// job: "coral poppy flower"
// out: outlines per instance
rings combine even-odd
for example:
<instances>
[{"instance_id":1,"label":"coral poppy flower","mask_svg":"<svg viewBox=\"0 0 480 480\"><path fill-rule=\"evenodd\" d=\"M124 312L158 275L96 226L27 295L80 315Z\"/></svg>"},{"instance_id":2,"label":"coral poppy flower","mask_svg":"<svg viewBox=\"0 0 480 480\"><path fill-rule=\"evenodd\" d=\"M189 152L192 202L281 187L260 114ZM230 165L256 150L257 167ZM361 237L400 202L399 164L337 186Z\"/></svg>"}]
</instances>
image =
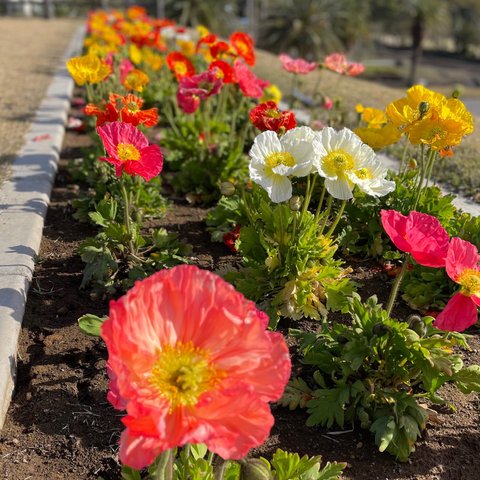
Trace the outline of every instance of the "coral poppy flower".
<instances>
[{"instance_id":1,"label":"coral poppy flower","mask_svg":"<svg viewBox=\"0 0 480 480\"><path fill-rule=\"evenodd\" d=\"M461 332L478 321L478 308L480 304L480 259L477 247L465 240L455 237L450 242L446 259L446 270L449 277L455 282L461 286L460 291L455 294L447 304L445 308L436 318L434 326L443 330Z\"/></svg>"},{"instance_id":2,"label":"coral poppy flower","mask_svg":"<svg viewBox=\"0 0 480 480\"><path fill-rule=\"evenodd\" d=\"M255 75L242 60L238 59L234 61L234 70L237 81L240 89L245 96L252 98L259 98L262 96L265 85L264 82Z\"/></svg>"},{"instance_id":3,"label":"coral poppy flower","mask_svg":"<svg viewBox=\"0 0 480 480\"><path fill-rule=\"evenodd\" d=\"M251 110L249 116L250 120L256 128L262 131L270 130L283 133L288 130L292 129L296 126L296 122L294 114L292 111L282 111L278 109L277 104L273 101L269 101L258 105Z\"/></svg>"},{"instance_id":4,"label":"coral poppy flower","mask_svg":"<svg viewBox=\"0 0 480 480\"><path fill-rule=\"evenodd\" d=\"M243 32L234 32L230 37L230 42L234 49L237 54L244 59L247 64L251 66L255 65L255 61L254 44L252 38L247 34Z\"/></svg>"},{"instance_id":5,"label":"coral poppy flower","mask_svg":"<svg viewBox=\"0 0 480 480\"><path fill-rule=\"evenodd\" d=\"M360 63L350 62L347 59L343 54L338 53L334 53L324 58L324 66L329 69L335 72L343 75L352 76L357 76L362 73L365 69L364 65Z\"/></svg>"},{"instance_id":6,"label":"coral poppy flower","mask_svg":"<svg viewBox=\"0 0 480 480\"><path fill-rule=\"evenodd\" d=\"M316 62L309 62L301 58L295 59L291 58L288 54L280 54L279 58L282 64L283 69L290 73L299 74L307 74L316 69L318 65Z\"/></svg>"},{"instance_id":7,"label":"coral poppy flower","mask_svg":"<svg viewBox=\"0 0 480 480\"><path fill-rule=\"evenodd\" d=\"M211 62L208 68L208 70L216 72L217 77L221 79L224 84L235 83L236 81L234 70L232 66L228 63L222 60L216 60Z\"/></svg>"},{"instance_id":8,"label":"coral poppy flower","mask_svg":"<svg viewBox=\"0 0 480 480\"><path fill-rule=\"evenodd\" d=\"M177 80L180 80L181 78L191 76L195 74L195 70L194 66L190 60L186 56L179 52L173 52L167 55L166 60L168 66L171 71L175 73Z\"/></svg>"},{"instance_id":9,"label":"coral poppy flower","mask_svg":"<svg viewBox=\"0 0 480 480\"><path fill-rule=\"evenodd\" d=\"M96 55L89 54L83 56L70 58L67 62L67 68L76 83L81 86L86 83L95 84L100 82L106 78L111 72L111 68L107 63L96 56Z\"/></svg>"},{"instance_id":10,"label":"coral poppy flower","mask_svg":"<svg viewBox=\"0 0 480 480\"><path fill-rule=\"evenodd\" d=\"M280 398L290 374L290 356L282 334L265 331L269 320L249 301L217 275L194 266L181 265L168 270L163 270L136 284L126 295L110 303L109 317L102 326L102 336L109 351L108 366L110 389L108 398L115 408L125 408L127 413L122 421L127 428L122 434L120 442L120 458L123 463L137 469L147 466L163 451L190 443L204 443L209 449L225 459L241 459L251 448L261 445L268 436L274 422L268 403Z\"/></svg>"},{"instance_id":11,"label":"coral poppy flower","mask_svg":"<svg viewBox=\"0 0 480 480\"><path fill-rule=\"evenodd\" d=\"M417 263L425 266L437 268L444 267L449 246L449 235L440 223L436 217L415 211L411 211L407 217L394 210L381 210L381 219L383 227L391 240L399 250L410 253Z\"/></svg>"},{"instance_id":12,"label":"coral poppy flower","mask_svg":"<svg viewBox=\"0 0 480 480\"><path fill-rule=\"evenodd\" d=\"M145 110L141 110L144 100L132 94L128 94L123 97L116 94L110 94L110 102L116 104L119 100L121 104L121 108L120 112L122 121L136 126L140 124L147 128L155 126L158 122L158 110L156 107Z\"/></svg>"},{"instance_id":13,"label":"coral poppy flower","mask_svg":"<svg viewBox=\"0 0 480 480\"><path fill-rule=\"evenodd\" d=\"M115 167L116 176L120 177L123 171L128 174L133 176L137 175L141 176L147 181L158 175L161 171L163 166L163 157L159 145L149 145L148 140L143 133L134 126L128 123L120 122L113 122L97 127L97 131L103 142L106 151L109 157L101 157L100 160L112 163Z\"/></svg>"},{"instance_id":14,"label":"coral poppy flower","mask_svg":"<svg viewBox=\"0 0 480 480\"><path fill-rule=\"evenodd\" d=\"M114 104L110 103L105 103L100 106L90 103L84 107L84 113L89 116L96 116L96 126L100 126L108 122L113 122L118 120L119 114Z\"/></svg>"}]
</instances>

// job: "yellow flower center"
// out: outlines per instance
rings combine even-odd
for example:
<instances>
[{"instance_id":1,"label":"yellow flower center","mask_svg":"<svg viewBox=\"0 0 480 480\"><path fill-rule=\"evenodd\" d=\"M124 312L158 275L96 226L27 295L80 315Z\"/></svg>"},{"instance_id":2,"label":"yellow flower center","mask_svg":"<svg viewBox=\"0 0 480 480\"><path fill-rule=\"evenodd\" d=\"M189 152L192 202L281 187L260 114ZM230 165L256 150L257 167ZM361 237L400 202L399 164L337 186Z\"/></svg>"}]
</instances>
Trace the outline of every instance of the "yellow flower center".
<instances>
[{"instance_id":1,"label":"yellow flower center","mask_svg":"<svg viewBox=\"0 0 480 480\"><path fill-rule=\"evenodd\" d=\"M127 161L136 161L140 159L140 153L138 149L132 144L120 143L117 147L117 154L119 159L124 162Z\"/></svg>"},{"instance_id":2,"label":"yellow flower center","mask_svg":"<svg viewBox=\"0 0 480 480\"><path fill-rule=\"evenodd\" d=\"M225 375L223 371L216 368L209 360L208 352L194 346L192 342L183 343L179 342L174 346L166 345L161 352L150 373L149 383L164 397L170 402L170 412L181 406L195 406L203 392L208 391L215 387Z\"/></svg>"},{"instance_id":3,"label":"yellow flower center","mask_svg":"<svg viewBox=\"0 0 480 480\"><path fill-rule=\"evenodd\" d=\"M363 180L365 179L369 179L373 178L372 174L370 170L366 168L363 168L355 170L352 172L355 173L358 178Z\"/></svg>"},{"instance_id":4,"label":"yellow flower center","mask_svg":"<svg viewBox=\"0 0 480 480\"><path fill-rule=\"evenodd\" d=\"M176 62L174 66L174 70L177 75L185 75L187 72L187 68L184 62Z\"/></svg>"},{"instance_id":5,"label":"yellow flower center","mask_svg":"<svg viewBox=\"0 0 480 480\"><path fill-rule=\"evenodd\" d=\"M282 116L282 115L278 110L274 109L268 109L265 111L265 115L270 118L281 118Z\"/></svg>"},{"instance_id":6,"label":"yellow flower center","mask_svg":"<svg viewBox=\"0 0 480 480\"><path fill-rule=\"evenodd\" d=\"M128 111L132 113L135 113L139 111L140 110L138 105L137 103L132 101L133 102L128 102L126 106Z\"/></svg>"},{"instance_id":7,"label":"yellow flower center","mask_svg":"<svg viewBox=\"0 0 480 480\"><path fill-rule=\"evenodd\" d=\"M332 176L344 176L346 171L352 170L355 165L354 158L350 154L345 151L340 149L341 150L335 150L329 153L323 160L323 169L327 175ZM357 171L364 170L365 169L361 169Z\"/></svg>"},{"instance_id":8,"label":"yellow flower center","mask_svg":"<svg viewBox=\"0 0 480 480\"><path fill-rule=\"evenodd\" d=\"M274 168L280 165L284 165L290 167L295 166L296 162L294 157L291 153L287 152L276 152L268 155L265 160L265 164L270 168Z\"/></svg>"},{"instance_id":9,"label":"yellow flower center","mask_svg":"<svg viewBox=\"0 0 480 480\"><path fill-rule=\"evenodd\" d=\"M441 140L447 136L447 132L442 128L438 126L434 126L429 132L427 140L428 140L428 143L433 143L438 141Z\"/></svg>"},{"instance_id":10,"label":"yellow flower center","mask_svg":"<svg viewBox=\"0 0 480 480\"><path fill-rule=\"evenodd\" d=\"M460 292L466 296L480 296L480 270L470 269L465 269L460 275L457 281L462 287Z\"/></svg>"}]
</instances>

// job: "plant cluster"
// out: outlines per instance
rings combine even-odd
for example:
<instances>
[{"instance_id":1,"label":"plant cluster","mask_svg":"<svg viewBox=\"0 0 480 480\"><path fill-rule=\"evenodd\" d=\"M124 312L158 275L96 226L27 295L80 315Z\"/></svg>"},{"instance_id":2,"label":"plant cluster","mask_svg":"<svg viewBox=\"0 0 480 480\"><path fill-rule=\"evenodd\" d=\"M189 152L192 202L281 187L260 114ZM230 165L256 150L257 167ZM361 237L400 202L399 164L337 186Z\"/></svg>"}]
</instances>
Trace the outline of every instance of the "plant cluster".
<instances>
[{"instance_id":1,"label":"plant cluster","mask_svg":"<svg viewBox=\"0 0 480 480\"><path fill-rule=\"evenodd\" d=\"M326 117L328 125L298 126L293 111L280 109L278 88L254 75L255 51L250 36L236 31L226 41L201 26L193 33L169 20L149 18L143 8L135 6L124 12L97 11L89 16L85 55L68 60L68 68L78 85L85 85L88 115L95 147L71 171L94 191L77 202L77 218L94 222L99 232L82 244L79 252L86 265L82 287L100 288L110 294L128 290L125 295L111 302L108 317L83 316L78 323L85 333L102 337L108 349L109 400L115 409L126 411L119 453L125 479L155 478L164 479L337 479L345 464L328 464L320 469L320 460L278 450L271 460L246 458L248 451L266 441L274 421L268 403L307 406L310 415L307 425L341 425L357 421L375 434L378 447L405 461L425 426L429 411L422 401L442 402L437 390L446 382L454 382L462 392L480 391L480 366L463 367L458 347L468 348L462 331L477 322L480 302L479 221L457 213L448 197L428 185L437 155L448 158L464 136L473 130L472 118L462 102L416 85L382 111L358 105L359 129L336 128L342 117ZM168 205L162 196L167 190L190 201L214 206L207 223L214 239L223 240L239 260L239 266L221 277L191 265L175 265L188 261L189 247L163 229L150 229L146 219L163 216ZM349 276L351 270L340 250L381 255L401 265L385 310L372 298L362 303ZM364 67L335 52L318 63L281 54L282 67L292 78L291 107L300 87L300 76L325 67L341 75L358 75ZM318 320L318 333L295 332L306 367L306 376L289 381L291 360L284 336L275 331L281 318ZM403 140L416 151L416 165L405 162L399 176L391 177L373 150ZM395 304L401 287L408 301L425 309L448 302L437 318L395 319ZM350 313L346 324L329 322L329 311ZM321 97L324 111L334 110L328 97Z\"/></svg>"}]
</instances>

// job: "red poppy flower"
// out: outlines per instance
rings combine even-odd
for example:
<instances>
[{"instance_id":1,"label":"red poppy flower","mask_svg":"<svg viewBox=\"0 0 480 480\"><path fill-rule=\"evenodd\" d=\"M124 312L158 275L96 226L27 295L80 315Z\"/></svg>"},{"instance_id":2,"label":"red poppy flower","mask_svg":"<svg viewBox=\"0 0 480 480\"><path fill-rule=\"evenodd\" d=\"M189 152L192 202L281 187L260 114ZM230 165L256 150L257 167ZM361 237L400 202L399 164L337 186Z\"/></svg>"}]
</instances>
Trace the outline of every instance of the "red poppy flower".
<instances>
[{"instance_id":1,"label":"red poppy flower","mask_svg":"<svg viewBox=\"0 0 480 480\"><path fill-rule=\"evenodd\" d=\"M228 63L222 60L216 60L211 62L208 69L215 72L218 78L222 80L224 84L235 83L236 81L234 70L232 66Z\"/></svg>"},{"instance_id":2,"label":"red poppy flower","mask_svg":"<svg viewBox=\"0 0 480 480\"><path fill-rule=\"evenodd\" d=\"M477 247L465 240L455 237L450 242L446 259L446 270L449 277L455 282L461 286L460 291L455 294L447 304L445 308L437 317L434 323L435 326L443 330L461 332L478 321L478 308L480 304L480 258Z\"/></svg>"},{"instance_id":3,"label":"red poppy flower","mask_svg":"<svg viewBox=\"0 0 480 480\"><path fill-rule=\"evenodd\" d=\"M260 98L263 94L264 86L265 86L264 82L255 75L240 58L234 61L234 72L240 89L245 96L252 98Z\"/></svg>"},{"instance_id":4,"label":"red poppy flower","mask_svg":"<svg viewBox=\"0 0 480 480\"><path fill-rule=\"evenodd\" d=\"M195 68L191 61L184 55L179 52L173 52L166 56L166 61L168 66L171 71L175 73L177 80L179 80L185 77L191 76L195 74Z\"/></svg>"},{"instance_id":5,"label":"red poppy flower","mask_svg":"<svg viewBox=\"0 0 480 480\"><path fill-rule=\"evenodd\" d=\"M315 62L309 62L301 58L297 59L292 59L289 55L285 54L280 54L279 58L282 64L282 67L287 71L291 73L298 74L305 74L309 73L317 68L318 64Z\"/></svg>"},{"instance_id":6,"label":"red poppy flower","mask_svg":"<svg viewBox=\"0 0 480 480\"><path fill-rule=\"evenodd\" d=\"M200 101L218 93L222 86L223 82L216 74L214 71L209 71L191 76L182 78L179 83L179 87L177 93L177 100L179 105L185 113L193 113L198 108Z\"/></svg>"},{"instance_id":7,"label":"red poppy flower","mask_svg":"<svg viewBox=\"0 0 480 480\"><path fill-rule=\"evenodd\" d=\"M123 172L133 176L137 175L141 176L148 181L160 173L163 166L163 157L159 145L149 145L148 140L143 133L134 126L128 123L120 122L113 122L97 127L97 131L103 142L106 151L109 156L100 158L101 161L109 162L115 166L115 173L119 178Z\"/></svg>"},{"instance_id":8,"label":"red poppy flower","mask_svg":"<svg viewBox=\"0 0 480 480\"><path fill-rule=\"evenodd\" d=\"M449 240L449 236L437 218L430 215L414 211L410 212L407 217L394 210L381 210L381 217L382 225L392 241L399 250L410 253L417 263L425 266L437 268L445 266L446 257L448 249Z\"/></svg>"},{"instance_id":9,"label":"red poppy flower","mask_svg":"<svg viewBox=\"0 0 480 480\"><path fill-rule=\"evenodd\" d=\"M215 43L210 46L210 53L213 58L216 59L221 55L230 51L230 47L227 42L221 41L220 41Z\"/></svg>"},{"instance_id":10,"label":"red poppy flower","mask_svg":"<svg viewBox=\"0 0 480 480\"><path fill-rule=\"evenodd\" d=\"M294 114L292 111L282 111L278 109L276 102L272 101L268 101L258 105L251 110L249 116L250 120L256 128L262 131L270 130L283 133L288 130L292 129L296 126L296 122Z\"/></svg>"},{"instance_id":11,"label":"red poppy flower","mask_svg":"<svg viewBox=\"0 0 480 480\"><path fill-rule=\"evenodd\" d=\"M362 73L365 69L364 65L360 63L349 62L346 57L342 54L338 53L334 53L324 58L324 66L329 69L335 72L343 75L352 76L356 76Z\"/></svg>"},{"instance_id":12,"label":"red poppy flower","mask_svg":"<svg viewBox=\"0 0 480 480\"><path fill-rule=\"evenodd\" d=\"M208 33L199 39L196 44L195 53L198 53L202 45L206 45L210 46L214 44L217 40L217 35L210 33Z\"/></svg>"},{"instance_id":13,"label":"red poppy flower","mask_svg":"<svg viewBox=\"0 0 480 480\"><path fill-rule=\"evenodd\" d=\"M253 41L249 35L243 32L234 32L230 37L230 42L238 55L243 58L248 65L252 66L255 64L255 60L254 45Z\"/></svg>"},{"instance_id":14,"label":"red poppy flower","mask_svg":"<svg viewBox=\"0 0 480 480\"><path fill-rule=\"evenodd\" d=\"M145 110L141 110L144 100L132 94L129 94L123 97L116 94L111 94L110 100L114 105L118 101L120 101L121 105L120 115L123 122L132 124L132 125L136 126L140 124L147 128L155 126L158 122L158 108L153 108Z\"/></svg>"},{"instance_id":15,"label":"red poppy flower","mask_svg":"<svg viewBox=\"0 0 480 480\"><path fill-rule=\"evenodd\" d=\"M99 106L91 103L87 104L84 109L84 113L89 116L97 116L96 125L97 127L102 125L108 122L114 122L118 120L119 114L113 103L104 103Z\"/></svg>"},{"instance_id":16,"label":"red poppy flower","mask_svg":"<svg viewBox=\"0 0 480 480\"><path fill-rule=\"evenodd\" d=\"M232 253L237 253L237 250L235 246L236 241L240 236L240 231L241 227L240 225L236 225L234 229L228 232L223 235L223 241L228 248L229 248Z\"/></svg>"}]
</instances>

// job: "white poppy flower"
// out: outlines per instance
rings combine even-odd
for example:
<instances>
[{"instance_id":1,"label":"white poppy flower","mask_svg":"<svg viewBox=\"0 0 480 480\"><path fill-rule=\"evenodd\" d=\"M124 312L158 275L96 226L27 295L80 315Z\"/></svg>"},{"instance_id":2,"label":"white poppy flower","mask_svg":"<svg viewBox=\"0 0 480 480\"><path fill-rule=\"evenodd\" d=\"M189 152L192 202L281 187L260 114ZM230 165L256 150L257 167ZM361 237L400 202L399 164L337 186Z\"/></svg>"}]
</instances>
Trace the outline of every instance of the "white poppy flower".
<instances>
[{"instance_id":1,"label":"white poppy flower","mask_svg":"<svg viewBox=\"0 0 480 480\"><path fill-rule=\"evenodd\" d=\"M310 133L308 127L301 127L290 130L279 139L276 133L272 131L263 132L257 136L249 153L251 159L249 167L250 177L254 182L262 186L267 192L271 200L276 203L288 200L292 195L292 185L289 177L300 177L308 175L312 170L314 158L318 155L317 149L318 141L313 137L309 140Z\"/></svg>"},{"instance_id":2,"label":"white poppy flower","mask_svg":"<svg viewBox=\"0 0 480 480\"><path fill-rule=\"evenodd\" d=\"M364 144L358 136L350 130L345 128L338 132L330 126L317 133L320 144L320 153L315 162L315 166L321 176L325 177L325 185L328 192L335 198L343 200L352 199L355 185L370 196L381 196L386 195L395 189L395 182L386 180L387 170L378 160L375 153L368 145Z\"/></svg>"}]
</instances>

